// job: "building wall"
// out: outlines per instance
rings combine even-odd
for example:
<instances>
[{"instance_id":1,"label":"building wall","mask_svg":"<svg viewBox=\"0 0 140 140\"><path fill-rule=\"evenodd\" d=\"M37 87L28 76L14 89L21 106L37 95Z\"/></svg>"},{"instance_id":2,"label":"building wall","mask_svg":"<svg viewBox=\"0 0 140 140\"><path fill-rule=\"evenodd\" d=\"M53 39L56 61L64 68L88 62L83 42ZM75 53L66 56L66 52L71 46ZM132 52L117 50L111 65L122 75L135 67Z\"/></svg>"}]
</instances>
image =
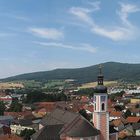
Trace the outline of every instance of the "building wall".
<instances>
[{"instance_id":1,"label":"building wall","mask_svg":"<svg viewBox=\"0 0 140 140\"><path fill-rule=\"evenodd\" d=\"M93 122L95 127L99 130L100 130L101 133L100 140L109 140L109 116L108 112L102 113L95 113L94 111L93 116Z\"/></svg>"},{"instance_id":2,"label":"building wall","mask_svg":"<svg viewBox=\"0 0 140 140\"><path fill-rule=\"evenodd\" d=\"M136 130L136 136L140 136L140 129L138 130Z\"/></svg>"},{"instance_id":3,"label":"building wall","mask_svg":"<svg viewBox=\"0 0 140 140\"><path fill-rule=\"evenodd\" d=\"M131 99L130 102L133 103L139 103L140 101L140 99Z\"/></svg>"},{"instance_id":4,"label":"building wall","mask_svg":"<svg viewBox=\"0 0 140 140\"><path fill-rule=\"evenodd\" d=\"M118 134L116 133L112 133L114 134L109 135L109 140L118 140Z\"/></svg>"},{"instance_id":5,"label":"building wall","mask_svg":"<svg viewBox=\"0 0 140 140\"><path fill-rule=\"evenodd\" d=\"M39 124L39 130L44 127L42 124Z\"/></svg>"},{"instance_id":6,"label":"building wall","mask_svg":"<svg viewBox=\"0 0 140 140\"><path fill-rule=\"evenodd\" d=\"M25 129L34 129L30 127L28 127L17 125L10 125L11 131L12 133L20 135L21 131L23 131Z\"/></svg>"}]
</instances>

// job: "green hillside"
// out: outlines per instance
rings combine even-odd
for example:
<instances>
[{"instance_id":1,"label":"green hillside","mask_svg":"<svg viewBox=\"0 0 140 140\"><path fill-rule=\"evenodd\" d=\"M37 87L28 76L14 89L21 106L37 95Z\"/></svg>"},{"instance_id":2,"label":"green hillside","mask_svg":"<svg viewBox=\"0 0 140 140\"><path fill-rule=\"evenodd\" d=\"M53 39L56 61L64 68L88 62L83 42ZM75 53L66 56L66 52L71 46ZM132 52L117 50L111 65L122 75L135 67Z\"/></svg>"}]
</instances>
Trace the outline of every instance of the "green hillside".
<instances>
[{"instance_id":1,"label":"green hillside","mask_svg":"<svg viewBox=\"0 0 140 140\"><path fill-rule=\"evenodd\" d=\"M86 82L96 81L98 72L98 65L94 65L92 66L87 67L83 68L69 69L57 69L50 71L37 72L24 74L11 77L4 79L2 79L2 81L27 80L33 80L42 81L46 80L65 79L74 79L81 83ZM113 62L106 62L108 63L103 63L103 71L105 78L105 80L120 80L133 82L136 81L140 81L140 64L132 64Z\"/></svg>"}]
</instances>

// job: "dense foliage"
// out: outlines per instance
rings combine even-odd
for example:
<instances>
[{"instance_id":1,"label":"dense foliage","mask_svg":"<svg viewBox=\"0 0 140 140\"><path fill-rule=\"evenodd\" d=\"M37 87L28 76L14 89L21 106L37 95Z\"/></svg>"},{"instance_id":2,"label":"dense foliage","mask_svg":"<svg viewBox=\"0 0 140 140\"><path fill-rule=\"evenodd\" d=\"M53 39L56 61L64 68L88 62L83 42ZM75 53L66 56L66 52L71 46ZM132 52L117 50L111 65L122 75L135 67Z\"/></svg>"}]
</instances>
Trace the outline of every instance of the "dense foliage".
<instances>
[{"instance_id":1,"label":"dense foliage","mask_svg":"<svg viewBox=\"0 0 140 140\"><path fill-rule=\"evenodd\" d=\"M86 95L92 97L93 97L94 93L94 89L92 88L88 88L84 89L81 89L75 92L76 95Z\"/></svg>"},{"instance_id":2,"label":"dense foliage","mask_svg":"<svg viewBox=\"0 0 140 140\"><path fill-rule=\"evenodd\" d=\"M116 101L117 97L122 97L122 95L126 92L122 91L120 92L109 95L109 97L112 101Z\"/></svg>"},{"instance_id":3,"label":"dense foliage","mask_svg":"<svg viewBox=\"0 0 140 140\"><path fill-rule=\"evenodd\" d=\"M0 102L0 115L4 115L5 108L5 104L1 101Z\"/></svg>"},{"instance_id":4,"label":"dense foliage","mask_svg":"<svg viewBox=\"0 0 140 140\"><path fill-rule=\"evenodd\" d=\"M27 93L27 96L24 102L29 103L37 102L46 101L66 101L67 100L67 96L66 95L62 93L52 94L46 94L41 91L36 90L34 91L29 91L31 92Z\"/></svg>"},{"instance_id":5,"label":"dense foliage","mask_svg":"<svg viewBox=\"0 0 140 140\"><path fill-rule=\"evenodd\" d=\"M14 100L13 98L13 100L8 111L13 112L21 112L22 110L22 104L17 101L19 100L15 98Z\"/></svg>"},{"instance_id":6,"label":"dense foliage","mask_svg":"<svg viewBox=\"0 0 140 140\"><path fill-rule=\"evenodd\" d=\"M75 79L79 82L81 83L86 82L96 81L98 72L98 65L96 65L92 66L83 68L71 69L58 69L50 71L38 72L26 74L24 74L4 79L4 81L21 80L35 80L40 81L58 79ZM120 63L112 62L108 62L103 64L104 68L103 73L104 71L105 79L108 80L114 80L129 81L133 82L134 81L140 81L140 72L139 74L140 68L140 64L132 64Z\"/></svg>"},{"instance_id":7,"label":"dense foliage","mask_svg":"<svg viewBox=\"0 0 140 140\"><path fill-rule=\"evenodd\" d=\"M33 129L23 129L25 130L21 131L20 136L24 138L24 140L30 140L31 138L31 134L32 136L35 132L35 130Z\"/></svg>"}]
</instances>

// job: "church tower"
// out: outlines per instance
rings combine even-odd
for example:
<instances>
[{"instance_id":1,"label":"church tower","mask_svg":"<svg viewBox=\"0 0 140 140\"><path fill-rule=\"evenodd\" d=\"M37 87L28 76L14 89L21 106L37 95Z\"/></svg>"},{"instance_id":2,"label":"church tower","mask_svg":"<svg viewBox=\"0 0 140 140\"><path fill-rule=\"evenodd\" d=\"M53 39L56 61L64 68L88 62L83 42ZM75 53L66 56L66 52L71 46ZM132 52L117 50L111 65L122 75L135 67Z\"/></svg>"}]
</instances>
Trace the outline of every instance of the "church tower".
<instances>
[{"instance_id":1,"label":"church tower","mask_svg":"<svg viewBox=\"0 0 140 140\"><path fill-rule=\"evenodd\" d=\"M93 121L94 125L99 131L100 129L101 134L98 140L109 140L109 116L107 103L108 99L107 91L107 87L104 86L103 81L104 76L102 74L102 67L100 64L99 68L98 83L95 89L94 100L94 104Z\"/></svg>"}]
</instances>

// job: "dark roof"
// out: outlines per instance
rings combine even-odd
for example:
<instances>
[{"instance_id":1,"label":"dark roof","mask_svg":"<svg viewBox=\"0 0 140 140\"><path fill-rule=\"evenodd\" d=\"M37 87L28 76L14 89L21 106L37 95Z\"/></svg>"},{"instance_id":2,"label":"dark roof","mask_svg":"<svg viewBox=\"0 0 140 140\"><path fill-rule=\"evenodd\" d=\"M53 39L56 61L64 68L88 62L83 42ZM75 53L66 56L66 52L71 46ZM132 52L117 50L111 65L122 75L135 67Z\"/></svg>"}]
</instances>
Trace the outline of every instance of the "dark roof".
<instances>
[{"instance_id":1,"label":"dark roof","mask_svg":"<svg viewBox=\"0 0 140 140\"><path fill-rule=\"evenodd\" d=\"M44 118L41 122L42 126L43 124L44 126L45 127L38 132L36 132L40 134L36 134L36 133L33 135L34 139L32 140L49 140L47 137L51 137L54 136L54 135L59 137L61 135L66 134L66 136L75 137L87 137L96 136L100 134L100 131L98 130L89 122L83 117L79 114L77 113L69 112L69 111L58 108L57 107L54 111ZM45 137L47 138L46 139L42 139L41 137ZM56 127L57 125L58 127L58 128ZM46 134L48 136L46 137ZM62 129L59 129L60 128Z\"/></svg>"},{"instance_id":2,"label":"dark roof","mask_svg":"<svg viewBox=\"0 0 140 140\"><path fill-rule=\"evenodd\" d=\"M72 121L77 117L80 115L77 113L69 112L69 111L58 108L55 109L55 110L48 115L44 117L40 123L44 126L46 125L50 125L63 124L68 123Z\"/></svg>"},{"instance_id":3,"label":"dark roof","mask_svg":"<svg viewBox=\"0 0 140 140\"><path fill-rule=\"evenodd\" d=\"M103 85L97 85L95 88L95 93L107 93L107 87Z\"/></svg>"},{"instance_id":4,"label":"dark roof","mask_svg":"<svg viewBox=\"0 0 140 140\"><path fill-rule=\"evenodd\" d=\"M1 121L6 120L13 120L13 117L9 115L10 116L0 116L0 119Z\"/></svg>"},{"instance_id":5,"label":"dark roof","mask_svg":"<svg viewBox=\"0 0 140 140\"><path fill-rule=\"evenodd\" d=\"M63 126L62 124L57 124L59 125L48 125L43 128L36 133L35 132L32 136L32 140L60 140L60 134L59 133Z\"/></svg>"},{"instance_id":6,"label":"dark roof","mask_svg":"<svg viewBox=\"0 0 140 140\"><path fill-rule=\"evenodd\" d=\"M132 137L128 137L123 140L140 140L140 136L136 136Z\"/></svg>"},{"instance_id":7,"label":"dark roof","mask_svg":"<svg viewBox=\"0 0 140 140\"><path fill-rule=\"evenodd\" d=\"M140 129L140 123L133 123L132 126L134 130Z\"/></svg>"},{"instance_id":8,"label":"dark roof","mask_svg":"<svg viewBox=\"0 0 140 140\"><path fill-rule=\"evenodd\" d=\"M16 122L22 126L28 126L33 124L31 119L20 119Z\"/></svg>"},{"instance_id":9,"label":"dark roof","mask_svg":"<svg viewBox=\"0 0 140 140\"><path fill-rule=\"evenodd\" d=\"M64 132L65 133L69 136L72 137L85 137L96 136L100 134L100 131L93 127L93 125L86 120L84 119L86 118L80 117L79 118L72 126L70 124L71 129L69 129L69 127L68 126ZM68 128L69 130L67 130Z\"/></svg>"}]
</instances>

